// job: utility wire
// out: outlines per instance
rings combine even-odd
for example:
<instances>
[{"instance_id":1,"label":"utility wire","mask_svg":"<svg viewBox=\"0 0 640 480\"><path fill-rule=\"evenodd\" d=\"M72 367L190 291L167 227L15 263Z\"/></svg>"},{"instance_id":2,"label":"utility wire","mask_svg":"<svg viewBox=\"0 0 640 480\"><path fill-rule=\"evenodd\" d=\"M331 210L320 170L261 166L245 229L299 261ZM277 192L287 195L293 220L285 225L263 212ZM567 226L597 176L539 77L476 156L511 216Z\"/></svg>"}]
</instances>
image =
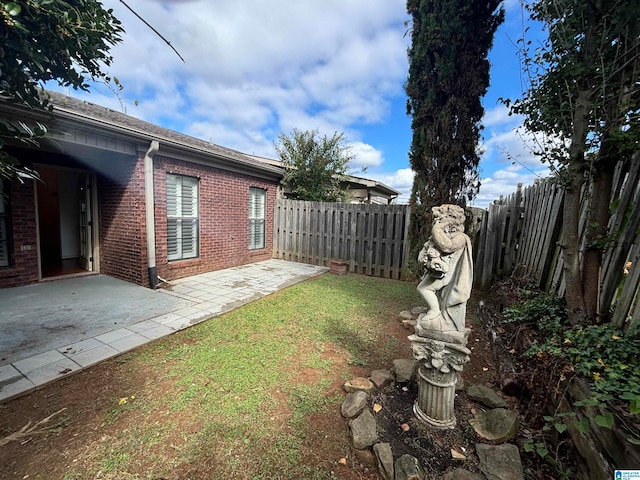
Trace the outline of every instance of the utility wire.
<instances>
[{"instance_id":1,"label":"utility wire","mask_svg":"<svg viewBox=\"0 0 640 480\"><path fill-rule=\"evenodd\" d=\"M168 45L178 56L184 63L186 63L184 59L172 44L161 34L151 25L142 17L135 11L123 0L118 0L140 20L148 27Z\"/></svg>"}]
</instances>

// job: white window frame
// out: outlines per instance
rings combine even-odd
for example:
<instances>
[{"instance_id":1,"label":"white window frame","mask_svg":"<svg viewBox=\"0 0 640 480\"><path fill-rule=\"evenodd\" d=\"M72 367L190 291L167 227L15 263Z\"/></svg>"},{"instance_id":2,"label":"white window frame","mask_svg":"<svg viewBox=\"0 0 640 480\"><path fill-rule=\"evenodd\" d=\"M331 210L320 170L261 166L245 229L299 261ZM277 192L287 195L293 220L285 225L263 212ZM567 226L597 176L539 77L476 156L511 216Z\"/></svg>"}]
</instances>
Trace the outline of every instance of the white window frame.
<instances>
[{"instance_id":1,"label":"white window frame","mask_svg":"<svg viewBox=\"0 0 640 480\"><path fill-rule=\"evenodd\" d=\"M266 190L258 187L250 187L249 192L249 214L248 237L248 246L249 250L257 250L266 248Z\"/></svg>"},{"instance_id":2,"label":"white window frame","mask_svg":"<svg viewBox=\"0 0 640 480\"><path fill-rule=\"evenodd\" d=\"M199 180L193 177L175 174L167 174L166 186L167 226L167 260L172 261L199 258Z\"/></svg>"}]
</instances>

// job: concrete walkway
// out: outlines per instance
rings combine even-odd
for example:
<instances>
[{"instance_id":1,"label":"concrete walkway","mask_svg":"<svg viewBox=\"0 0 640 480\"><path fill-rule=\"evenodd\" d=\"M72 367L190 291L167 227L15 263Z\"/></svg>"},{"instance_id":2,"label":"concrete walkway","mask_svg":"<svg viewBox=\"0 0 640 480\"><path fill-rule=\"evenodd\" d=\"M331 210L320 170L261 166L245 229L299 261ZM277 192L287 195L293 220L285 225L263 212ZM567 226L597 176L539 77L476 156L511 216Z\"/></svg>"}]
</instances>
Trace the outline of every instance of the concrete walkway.
<instances>
[{"instance_id":1,"label":"concrete walkway","mask_svg":"<svg viewBox=\"0 0 640 480\"><path fill-rule=\"evenodd\" d=\"M0 289L0 401L25 393L37 387L174 332L217 316L264 296L327 271L327 268L273 259L257 263L208 273L172 281L166 288L152 290L104 275L85 276L8 289Z\"/></svg>"}]
</instances>

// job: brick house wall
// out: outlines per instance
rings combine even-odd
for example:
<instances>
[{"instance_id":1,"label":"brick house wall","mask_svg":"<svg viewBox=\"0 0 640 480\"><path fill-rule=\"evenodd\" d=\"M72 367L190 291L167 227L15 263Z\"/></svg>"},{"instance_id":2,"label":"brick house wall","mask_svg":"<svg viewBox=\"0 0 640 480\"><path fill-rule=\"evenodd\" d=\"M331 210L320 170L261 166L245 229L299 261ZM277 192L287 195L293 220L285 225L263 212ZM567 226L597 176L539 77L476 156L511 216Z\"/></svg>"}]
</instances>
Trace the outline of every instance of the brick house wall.
<instances>
[{"instance_id":1,"label":"brick house wall","mask_svg":"<svg viewBox=\"0 0 640 480\"><path fill-rule=\"evenodd\" d=\"M274 212L276 193L276 183L250 176L207 166L168 158L157 155L154 159L154 174L156 253L157 272L160 277L169 280L269 259L272 255ZM199 195L200 253L198 258L174 261L167 261L166 173L195 177L199 179ZM249 187L266 189L265 248L258 250L249 250Z\"/></svg>"},{"instance_id":2,"label":"brick house wall","mask_svg":"<svg viewBox=\"0 0 640 480\"><path fill-rule=\"evenodd\" d=\"M99 174L97 179L99 212L100 273L108 275L145 286L149 286L147 271L147 257L145 211L144 165L142 158L135 159L131 158L110 163L107 174Z\"/></svg>"},{"instance_id":3,"label":"brick house wall","mask_svg":"<svg viewBox=\"0 0 640 480\"><path fill-rule=\"evenodd\" d=\"M274 214L277 184L260 178L189 162L158 156L154 160L154 179L157 273L163 278L169 280L269 259L272 255ZM97 168L97 188L99 233L98 237L100 273L149 287L147 257L144 172L144 161L141 155L138 159L130 157L113 159ZM0 288L24 285L38 282L36 222L37 216L33 182L14 182L9 187L12 231L12 264L8 267L0 267ZM200 245L198 258L168 262L167 258L166 189L167 172L199 178ZM249 250L248 228L249 222L249 187L266 189L265 249Z\"/></svg>"},{"instance_id":4,"label":"brick house wall","mask_svg":"<svg viewBox=\"0 0 640 480\"><path fill-rule=\"evenodd\" d=\"M37 237L35 196L33 180L22 183L15 181L8 186L10 201L9 201L12 242L12 261L8 267L0 267L0 288L14 287L33 283L38 281Z\"/></svg>"}]
</instances>

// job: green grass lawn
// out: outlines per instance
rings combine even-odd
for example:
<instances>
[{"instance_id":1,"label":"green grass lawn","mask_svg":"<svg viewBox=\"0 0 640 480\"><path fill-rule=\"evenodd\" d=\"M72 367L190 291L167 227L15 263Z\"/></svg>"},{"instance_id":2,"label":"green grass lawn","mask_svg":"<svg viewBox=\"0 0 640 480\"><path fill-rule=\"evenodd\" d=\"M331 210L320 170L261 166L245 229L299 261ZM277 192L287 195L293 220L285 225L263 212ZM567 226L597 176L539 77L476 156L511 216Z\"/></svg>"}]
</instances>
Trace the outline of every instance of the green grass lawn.
<instances>
[{"instance_id":1,"label":"green grass lawn","mask_svg":"<svg viewBox=\"0 0 640 480\"><path fill-rule=\"evenodd\" d=\"M324 274L144 347L113 361L122 372L132 377L130 391L123 391L102 416L100 427L105 435L77 454L79 460L67 471L66 480L86 478L127 479L193 478L248 479L336 479L330 468L340 456L348 453L345 423L338 413L344 394L336 387L352 376L356 366L367 369L388 368L406 345L390 333L400 311L419 304L415 284L357 275L339 276Z\"/></svg>"}]
</instances>

